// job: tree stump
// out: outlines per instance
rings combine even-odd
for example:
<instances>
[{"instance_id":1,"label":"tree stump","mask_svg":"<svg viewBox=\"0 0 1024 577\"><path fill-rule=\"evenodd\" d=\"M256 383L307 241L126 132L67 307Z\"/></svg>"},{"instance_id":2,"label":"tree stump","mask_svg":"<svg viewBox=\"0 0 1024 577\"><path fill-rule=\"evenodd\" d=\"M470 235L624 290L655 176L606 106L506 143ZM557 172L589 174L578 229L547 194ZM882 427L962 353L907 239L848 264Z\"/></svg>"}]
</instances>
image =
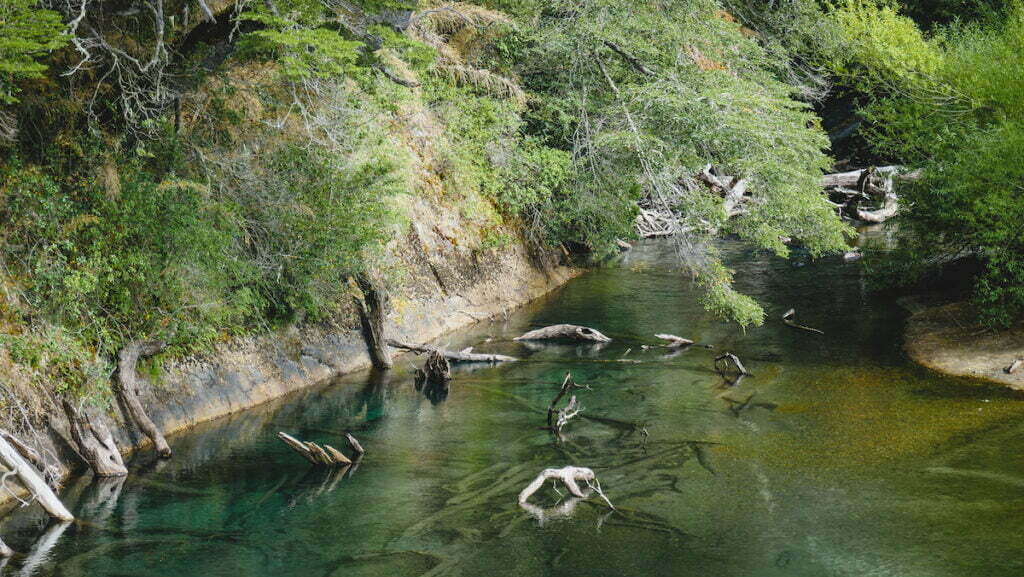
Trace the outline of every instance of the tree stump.
<instances>
[{"instance_id":1,"label":"tree stump","mask_svg":"<svg viewBox=\"0 0 1024 577\"><path fill-rule=\"evenodd\" d=\"M74 442L82 456L96 475L100 477L113 477L127 475L127 469L110 432L102 422L96 419L92 419L84 410L79 411L65 398L62 403L69 422L71 435Z\"/></svg>"},{"instance_id":2,"label":"tree stump","mask_svg":"<svg viewBox=\"0 0 1024 577\"><path fill-rule=\"evenodd\" d=\"M355 279L363 298L354 297L358 311L371 360L375 368L382 370L386 370L393 367L386 331L386 321L389 299L386 292L377 288L365 275L358 275Z\"/></svg>"}]
</instances>

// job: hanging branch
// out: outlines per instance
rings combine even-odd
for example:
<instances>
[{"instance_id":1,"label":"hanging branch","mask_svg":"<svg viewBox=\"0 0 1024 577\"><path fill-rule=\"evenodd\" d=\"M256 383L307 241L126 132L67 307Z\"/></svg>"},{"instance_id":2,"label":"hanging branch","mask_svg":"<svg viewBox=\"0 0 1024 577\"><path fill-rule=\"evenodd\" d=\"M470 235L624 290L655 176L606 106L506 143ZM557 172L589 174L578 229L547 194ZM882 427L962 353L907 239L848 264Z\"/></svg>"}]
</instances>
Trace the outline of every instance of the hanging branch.
<instances>
[{"instance_id":1,"label":"hanging branch","mask_svg":"<svg viewBox=\"0 0 1024 577\"><path fill-rule=\"evenodd\" d=\"M643 75L650 77L656 77L656 73L650 69L640 60L626 51L615 43L607 40L602 42L603 44L624 59L630 66Z\"/></svg>"}]
</instances>

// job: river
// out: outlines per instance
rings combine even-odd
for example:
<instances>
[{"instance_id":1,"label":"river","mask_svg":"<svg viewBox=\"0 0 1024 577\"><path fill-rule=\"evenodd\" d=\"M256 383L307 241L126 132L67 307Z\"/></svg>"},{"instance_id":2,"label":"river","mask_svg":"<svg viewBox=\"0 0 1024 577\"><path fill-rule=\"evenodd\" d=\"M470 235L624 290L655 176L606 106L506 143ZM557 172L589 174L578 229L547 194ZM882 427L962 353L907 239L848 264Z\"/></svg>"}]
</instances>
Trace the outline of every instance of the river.
<instances>
[{"instance_id":1,"label":"river","mask_svg":"<svg viewBox=\"0 0 1024 577\"><path fill-rule=\"evenodd\" d=\"M8 563L4 575L90 577L409 576L430 575L685 576L1019 576L1024 574L1024 406L1021 397L997 387L941 376L912 365L901 351L904 315L894 302L866 291L861 267L837 259L782 261L727 243L722 250L737 273L737 287L767 305L767 325L745 331L717 320L700 307L697 290L678 269L670 242L649 242L500 321L480 324L440 344L522 356L523 362L458 368L446 399L415 391L409 369L414 357L402 357L393 375L358 373L171 437L175 458L161 463L145 451L133 460L126 480L73 480L62 495L80 521L68 527L51 525L32 507L10 517L2 528L6 541L24 554ZM598 499L570 502L546 487L531 500L546 513L519 508L515 496L541 469L569 464L592 467L617 511L611 511ZM352 430L368 451L357 467L340 475L312 469L274 436L278 431L343 448L344 431ZM560 442L542 428L545 409L566 372L592 388L576 392L587 414L617 421L574 419ZM615 339L607 346L515 343L510 339L528 329L563 322L593 326ZM730 387L713 369L713 356L727 350L737 353L753 375ZM715 346L675 352L640 347L662 331ZM798 322L824 330L823 336L792 329L777 319L787 308L796 307ZM741 402L755 395L744 410L733 411L723 396Z\"/></svg>"}]
</instances>

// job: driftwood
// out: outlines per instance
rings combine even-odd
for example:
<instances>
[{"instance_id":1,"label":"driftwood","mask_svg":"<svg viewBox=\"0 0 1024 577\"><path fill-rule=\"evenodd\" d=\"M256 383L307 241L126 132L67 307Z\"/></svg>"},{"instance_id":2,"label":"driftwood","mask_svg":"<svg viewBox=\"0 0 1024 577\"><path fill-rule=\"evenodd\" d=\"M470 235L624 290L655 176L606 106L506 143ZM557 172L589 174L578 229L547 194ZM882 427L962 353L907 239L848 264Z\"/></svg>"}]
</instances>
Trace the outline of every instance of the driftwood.
<instances>
[{"instance_id":1,"label":"driftwood","mask_svg":"<svg viewBox=\"0 0 1024 577\"><path fill-rule=\"evenodd\" d=\"M10 557L14 555L14 551L0 538L0 557L5 559ZM0 570L2 570L3 565L0 565Z\"/></svg>"},{"instance_id":2,"label":"driftwood","mask_svg":"<svg viewBox=\"0 0 1024 577\"><path fill-rule=\"evenodd\" d=\"M30 463L43 474L44 479L50 487L56 489L62 475L62 471L59 466L48 464L42 454L19 439L8 431L0 428L0 437L8 441L19 453L22 457Z\"/></svg>"},{"instance_id":3,"label":"driftwood","mask_svg":"<svg viewBox=\"0 0 1024 577\"><path fill-rule=\"evenodd\" d=\"M68 419L72 438L79 452L96 475L100 477L113 477L127 475L127 469L110 432L100 420L91 418L84 410L79 410L72 406L68 400L64 399L62 403Z\"/></svg>"},{"instance_id":4,"label":"driftwood","mask_svg":"<svg viewBox=\"0 0 1024 577\"><path fill-rule=\"evenodd\" d=\"M138 374L136 369L139 359L157 354L165 350L167 344L157 341L134 341L123 347L118 356L118 376L115 383L115 392L126 408L132 421L153 443L158 455L162 458L171 458L172 452L165 438L146 412L140 400L140 388L147 381Z\"/></svg>"},{"instance_id":5,"label":"driftwood","mask_svg":"<svg viewBox=\"0 0 1024 577\"><path fill-rule=\"evenodd\" d=\"M783 322L788 326L797 329L823 335L823 331L818 329L802 325L795 322L795 309L789 309L782 317Z\"/></svg>"},{"instance_id":6,"label":"driftwood","mask_svg":"<svg viewBox=\"0 0 1024 577\"><path fill-rule=\"evenodd\" d=\"M621 239L616 239L616 244L619 250L623 252L629 251L633 248L631 244Z\"/></svg>"},{"instance_id":7,"label":"driftwood","mask_svg":"<svg viewBox=\"0 0 1024 577\"><path fill-rule=\"evenodd\" d=\"M573 379L571 373L567 373L558 392L549 405L547 413L547 427L557 434L561 432L562 428L573 418L579 415L582 411L582 407L579 405L575 396L571 396L569 403L564 407L560 409L557 408L558 404L569 392L575 388L586 388L585 386L577 385Z\"/></svg>"},{"instance_id":8,"label":"driftwood","mask_svg":"<svg viewBox=\"0 0 1024 577\"><path fill-rule=\"evenodd\" d=\"M1013 374L1020 368L1024 365L1024 359L1017 359L1008 366L1003 369L1006 374Z\"/></svg>"},{"instance_id":9,"label":"driftwood","mask_svg":"<svg viewBox=\"0 0 1024 577\"><path fill-rule=\"evenodd\" d=\"M592 328L568 324L559 324L527 332L513 340L520 341L566 339L581 341L587 341L604 343L611 342L611 339L598 331Z\"/></svg>"},{"instance_id":10,"label":"driftwood","mask_svg":"<svg viewBox=\"0 0 1024 577\"><path fill-rule=\"evenodd\" d=\"M277 437L312 464L316 466L346 466L351 465L352 461L339 451L331 446L326 444L322 446L312 442L303 442L283 432L279 432Z\"/></svg>"},{"instance_id":11,"label":"driftwood","mask_svg":"<svg viewBox=\"0 0 1024 577\"><path fill-rule=\"evenodd\" d=\"M752 375L746 369L736 354L728 352L716 357L714 361L716 370L720 373L724 375L730 362L731 362L740 376L747 376Z\"/></svg>"},{"instance_id":12,"label":"driftwood","mask_svg":"<svg viewBox=\"0 0 1024 577\"><path fill-rule=\"evenodd\" d=\"M387 342L390 347L411 351L418 354L425 353L438 352L450 361L465 362L511 362L518 361L518 358L504 355L473 353L472 347L456 352L422 344L410 344L390 339Z\"/></svg>"},{"instance_id":13,"label":"driftwood","mask_svg":"<svg viewBox=\"0 0 1024 577\"><path fill-rule=\"evenodd\" d=\"M52 518L64 521L72 521L74 517L62 503L53 491L46 483L37 471L6 438L0 436L0 463L8 472L3 475L5 481L8 475L16 475L21 483L41 505Z\"/></svg>"},{"instance_id":14,"label":"driftwood","mask_svg":"<svg viewBox=\"0 0 1024 577\"><path fill-rule=\"evenodd\" d=\"M345 436L348 443L351 448L356 455L361 456L365 454L365 450L359 442L354 436L349 433L346 433Z\"/></svg>"},{"instance_id":15,"label":"driftwood","mask_svg":"<svg viewBox=\"0 0 1024 577\"><path fill-rule=\"evenodd\" d=\"M615 508L601 490L600 485L593 470L582 467L568 466L560 469L550 468L543 471L528 485L521 492L518 497L518 503L522 505L528 502L529 498L541 488L547 480L561 481L569 491L572 496L584 499L590 497L590 492L584 492L579 485L580 481L585 483L588 489L598 493L613 510Z\"/></svg>"},{"instance_id":16,"label":"driftwood","mask_svg":"<svg viewBox=\"0 0 1024 577\"><path fill-rule=\"evenodd\" d=\"M899 210L899 201L894 186L894 180L911 181L921 178L921 171L910 171L898 166L887 166L883 167L873 167L840 173L825 175L822 179L822 186L832 198L829 202L836 208L840 215L870 223L883 223L897 214ZM881 202L877 208L870 210L862 209L860 202L874 200Z\"/></svg>"},{"instance_id":17,"label":"driftwood","mask_svg":"<svg viewBox=\"0 0 1024 577\"><path fill-rule=\"evenodd\" d=\"M358 275L355 280L363 298L353 297L358 311L371 360L375 368L385 370L392 368L393 364L386 334L386 319L389 300L387 293L379 289L364 275Z\"/></svg>"},{"instance_id":18,"label":"driftwood","mask_svg":"<svg viewBox=\"0 0 1024 577\"><path fill-rule=\"evenodd\" d=\"M667 344L661 346L668 348L680 348L689 346L694 344L694 341L674 335L668 334L655 334L654 337L667 341Z\"/></svg>"}]
</instances>

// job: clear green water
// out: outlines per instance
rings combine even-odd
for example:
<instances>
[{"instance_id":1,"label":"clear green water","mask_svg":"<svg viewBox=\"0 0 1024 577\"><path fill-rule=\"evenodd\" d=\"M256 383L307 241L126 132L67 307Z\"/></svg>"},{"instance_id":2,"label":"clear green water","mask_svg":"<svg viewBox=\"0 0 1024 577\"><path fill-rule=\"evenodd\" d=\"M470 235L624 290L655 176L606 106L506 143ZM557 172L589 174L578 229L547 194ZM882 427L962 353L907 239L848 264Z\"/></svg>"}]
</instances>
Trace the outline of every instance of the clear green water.
<instances>
[{"instance_id":1,"label":"clear green water","mask_svg":"<svg viewBox=\"0 0 1024 577\"><path fill-rule=\"evenodd\" d=\"M768 304L771 319L765 327L744 332L710 318L696 303L693 289L674 268L671 245L652 243L628 254L620 262L586 275L501 323L479 325L445 344L524 356L524 363L459 369L447 399L433 402L414 390L406 359L392 376L360 374L207 425L171 439L176 454L168 463L139 454L128 479L73 483L63 495L81 521L62 529L25 510L0 527L9 543L24 553L5 567L9 575L114 576L317 576L518 575L597 576L1019 576L1024 574L1024 403L1001 389L938 376L910 365L901 352L902 313L892 304L864 292L858 267L831 260L798 266L729 248L742 288ZM594 467L618 514L591 500L541 521L516 505L516 494L543 468L568 464ZM342 477L311 469L274 437L278 430L342 447L341 432L353 429L369 452L356 471ZM594 389L579 393L587 414L646 424L649 438L615 423L574 420L561 444L541 429L544 410L566 370ZM755 375L728 392L711 368L714 351L693 348L674 356L639 349L656 331L679 334L738 353ZM593 325L616 339L604 348L570 345L526 346L506 340L528 328L558 322ZM794 331L775 320L793 305L801 322L824 329L825 337ZM743 399L756 391L756 400L777 405L733 414L719 395ZM559 496L546 488L534 501L555 507Z\"/></svg>"}]
</instances>

